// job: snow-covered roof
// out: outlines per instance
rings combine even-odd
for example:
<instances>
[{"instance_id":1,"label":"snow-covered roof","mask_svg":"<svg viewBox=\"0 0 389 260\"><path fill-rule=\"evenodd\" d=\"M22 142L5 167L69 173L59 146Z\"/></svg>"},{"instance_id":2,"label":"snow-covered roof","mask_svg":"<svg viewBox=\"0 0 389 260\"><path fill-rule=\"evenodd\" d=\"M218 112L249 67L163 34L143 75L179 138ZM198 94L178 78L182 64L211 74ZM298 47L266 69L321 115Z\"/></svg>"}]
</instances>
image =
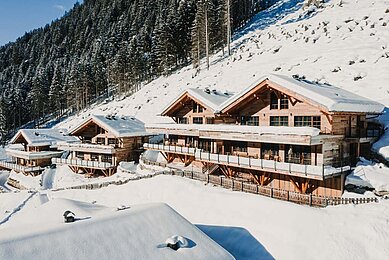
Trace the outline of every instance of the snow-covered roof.
<instances>
[{"instance_id":1,"label":"snow-covered roof","mask_svg":"<svg viewBox=\"0 0 389 260\"><path fill-rule=\"evenodd\" d=\"M66 130L60 129L22 129L17 132L17 134L11 139L10 143L13 144L17 141L20 136L23 136L29 146L55 146L58 142L62 141L69 142L76 142L79 140L73 136L69 136Z\"/></svg>"},{"instance_id":2,"label":"snow-covered roof","mask_svg":"<svg viewBox=\"0 0 389 260\"><path fill-rule=\"evenodd\" d=\"M233 94L229 92L225 91L224 92L219 90L213 89L212 90L207 88L203 89L197 88L190 88L180 93L178 97L172 100L163 110L162 114L172 106L179 100L186 95L198 100L199 102L215 111L217 110L220 105L233 96Z\"/></svg>"},{"instance_id":3,"label":"snow-covered roof","mask_svg":"<svg viewBox=\"0 0 389 260\"><path fill-rule=\"evenodd\" d=\"M235 259L229 253L187 220L166 204L160 203L131 206L130 208L118 211L108 208L104 208L85 203L72 203L68 200L54 199L43 205L31 216L33 220L26 218L25 223L20 223L19 232L14 232L12 238L0 235L0 259L27 259L32 257L36 259L165 259ZM175 235L184 237L188 242L185 248L181 248L176 251L165 246L167 239ZM75 213L76 223L63 223L63 214L67 209ZM29 221L35 223L31 229L22 227ZM47 221L47 225L39 225L43 221Z\"/></svg>"},{"instance_id":4,"label":"snow-covered roof","mask_svg":"<svg viewBox=\"0 0 389 260\"><path fill-rule=\"evenodd\" d=\"M255 81L254 83L219 106L218 111L221 111L229 106L264 81L267 80L274 83L279 86L297 94L314 103L324 107L330 112L335 112L366 113L377 114L382 113L385 107L380 103L371 100L353 93L341 88L327 84L314 83L303 79L297 79L287 76L270 74L270 75L262 77Z\"/></svg>"},{"instance_id":5,"label":"snow-covered roof","mask_svg":"<svg viewBox=\"0 0 389 260\"><path fill-rule=\"evenodd\" d=\"M161 128L169 130L177 130L200 131L212 131L232 133L249 134L265 135L269 134L274 135L288 135L311 136L311 137L320 135L320 129L311 127L288 127L266 126L252 126L242 125L220 124L147 124L146 127L151 129L152 128Z\"/></svg>"},{"instance_id":6,"label":"snow-covered roof","mask_svg":"<svg viewBox=\"0 0 389 260\"><path fill-rule=\"evenodd\" d=\"M92 115L81 123L76 126L70 130L70 134L73 134L79 130L88 123L93 122L111 133L117 137L125 137L142 136L146 136L151 135L146 132L143 122L138 119L134 117L126 116L122 116L96 115Z\"/></svg>"}]
</instances>

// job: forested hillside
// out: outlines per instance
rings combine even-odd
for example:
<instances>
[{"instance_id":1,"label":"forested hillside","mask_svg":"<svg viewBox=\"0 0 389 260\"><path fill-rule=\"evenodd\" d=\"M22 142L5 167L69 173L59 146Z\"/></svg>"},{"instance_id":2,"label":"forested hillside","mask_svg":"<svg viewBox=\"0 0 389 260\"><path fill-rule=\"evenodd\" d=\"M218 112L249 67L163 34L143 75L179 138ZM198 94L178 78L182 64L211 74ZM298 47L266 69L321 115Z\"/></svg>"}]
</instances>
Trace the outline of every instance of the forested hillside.
<instances>
[{"instance_id":1,"label":"forested hillside","mask_svg":"<svg viewBox=\"0 0 389 260\"><path fill-rule=\"evenodd\" d=\"M53 113L60 115L65 111L81 109L98 97L130 93L142 83L164 74L168 74L178 68L191 63L196 67L200 58L226 47L228 31L227 21L230 20L231 30L244 26L250 18L262 8L269 6L274 0L161 0L157 1L137 0L85 0L83 4L77 4L65 16L49 25L26 34L15 42L0 48L0 88L2 95L0 99L0 128L3 138L10 131L27 122L41 118L45 115ZM227 10L230 10L230 19L228 19Z\"/></svg>"}]
</instances>

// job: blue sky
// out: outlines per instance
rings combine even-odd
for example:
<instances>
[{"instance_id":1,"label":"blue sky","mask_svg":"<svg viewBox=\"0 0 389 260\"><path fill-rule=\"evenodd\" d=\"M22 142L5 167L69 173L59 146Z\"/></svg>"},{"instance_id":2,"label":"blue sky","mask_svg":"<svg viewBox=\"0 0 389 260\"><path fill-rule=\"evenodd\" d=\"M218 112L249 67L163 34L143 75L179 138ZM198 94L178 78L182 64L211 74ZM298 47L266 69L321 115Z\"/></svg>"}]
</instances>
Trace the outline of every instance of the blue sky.
<instances>
[{"instance_id":1,"label":"blue sky","mask_svg":"<svg viewBox=\"0 0 389 260\"><path fill-rule=\"evenodd\" d=\"M15 41L20 36L24 35L24 33L43 26L60 17L66 12L64 11L71 9L76 2L82 2L82 0L0 0L0 46L1 46L11 41Z\"/></svg>"}]
</instances>

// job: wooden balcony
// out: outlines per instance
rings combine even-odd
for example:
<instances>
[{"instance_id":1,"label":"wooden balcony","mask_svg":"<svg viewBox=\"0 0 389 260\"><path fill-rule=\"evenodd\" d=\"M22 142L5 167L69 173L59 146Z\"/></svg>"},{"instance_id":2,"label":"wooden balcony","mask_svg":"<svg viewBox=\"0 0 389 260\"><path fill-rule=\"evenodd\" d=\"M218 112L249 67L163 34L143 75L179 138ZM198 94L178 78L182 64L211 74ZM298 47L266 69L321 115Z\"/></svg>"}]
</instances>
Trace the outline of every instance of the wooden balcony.
<instances>
[{"instance_id":1,"label":"wooden balcony","mask_svg":"<svg viewBox=\"0 0 389 260\"><path fill-rule=\"evenodd\" d=\"M106 162L90 161L86 160L70 159L57 158L53 158L52 161L53 164L61 164L78 167L94 169L102 170L106 170L115 168L115 166L110 163Z\"/></svg>"},{"instance_id":2,"label":"wooden balcony","mask_svg":"<svg viewBox=\"0 0 389 260\"><path fill-rule=\"evenodd\" d=\"M59 157L61 156L63 152L61 151L49 151L33 152L29 152L20 150L12 149L6 149L7 156L8 155L14 157L23 159L28 160L48 159L55 157Z\"/></svg>"},{"instance_id":3,"label":"wooden balcony","mask_svg":"<svg viewBox=\"0 0 389 260\"><path fill-rule=\"evenodd\" d=\"M181 154L192 156L198 161L206 162L233 167L242 168L275 173L306 178L319 180L323 180L338 175L342 174L350 169L350 166L339 167L307 165L292 163L281 162L274 160L261 159L231 155L216 154L214 153L206 152L200 149L187 147L167 145L157 144L149 144L147 143L143 145L145 149L161 151L161 152Z\"/></svg>"},{"instance_id":4,"label":"wooden balcony","mask_svg":"<svg viewBox=\"0 0 389 260\"><path fill-rule=\"evenodd\" d=\"M84 143L74 143L58 142L57 146L59 150L68 151L75 151L88 153L109 154L113 154L116 152L115 145L104 145L100 144Z\"/></svg>"},{"instance_id":5,"label":"wooden balcony","mask_svg":"<svg viewBox=\"0 0 389 260\"><path fill-rule=\"evenodd\" d=\"M44 168L37 166L25 166L19 165L13 162L0 161L0 168L4 168L10 170L14 170L14 171L28 174L31 173L38 173L43 171L44 169Z\"/></svg>"}]
</instances>

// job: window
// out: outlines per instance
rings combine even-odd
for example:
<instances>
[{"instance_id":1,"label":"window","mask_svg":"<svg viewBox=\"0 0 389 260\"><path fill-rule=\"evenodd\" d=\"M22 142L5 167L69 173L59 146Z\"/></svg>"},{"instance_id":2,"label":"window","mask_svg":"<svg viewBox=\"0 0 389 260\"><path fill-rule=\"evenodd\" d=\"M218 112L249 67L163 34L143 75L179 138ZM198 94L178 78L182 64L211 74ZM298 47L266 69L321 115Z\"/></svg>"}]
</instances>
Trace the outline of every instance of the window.
<instances>
[{"instance_id":1,"label":"window","mask_svg":"<svg viewBox=\"0 0 389 260\"><path fill-rule=\"evenodd\" d=\"M289 124L288 120L288 116L270 116L270 126L288 126Z\"/></svg>"},{"instance_id":2,"label":"window","mask_svg":"<svg viewBox=\"0 0 389 260\"><path fill-rule=\"evenodd\" d=\"M321 128L321 117L319 116L295 116L294 119L294 126L297 127L302 127L306 126L311 127Z\"/></svg>"},{"instance_id":3,"label":"window","mask_svg":"<svg viewBox=\"0 0 389 260\"><path fill-rule=\"evenodd\" d=\"M206 124L214 124L214 118L210 117L207 117L206 120Z\"/></svg>"},{"instance_id":4,"label":"window","mask_svg":"<svg viewBox=\"0 0 389 260\"><path fill-rule=\"evenodd\" d=\"M237 142L235 141L231 143L232 149L232 153L247 153L247 151L248 143L246 142Z\"/></svg>"},{"instance_id":5,"label":"window","mask_svg":"<svg viewBox=\"0 0 389 260\"><path fill-rule=\"evenodd\" d=\"M203 124L203 118L201 117L193 117L193 124Z\"/></svg>"},{"instance_id":6,"label":"window","mask_svg":"<svg viewBox=\"0 0 389 260\"><path fill-rule=\"evenodd\" d=\"M278 98L276 94L274 93L276 92L272 92L270 96L271 101L270 108L271 109L278 109Z\"/></svg>"},{"instance_id":7,"label":"window","mask_svg":"<svg viewBox=\"0 0 389 260\"><path fill-rule=\"evenodd\" d=\"M105 138L98 137L96 140L96 143L99 144L104 145L105 143Z\"/></svg>"},{"instance_id":8,"label":"window","mask_svg":"<svg viewBox=\"0 0 389 260\"><path fill-rule=\"evenodd\" d=\"M111 138L109 138L108 141L108 145L116 145L118 143L117 139Z\"/></svg>"},{"instance_id":9,"label":"window","mask_svg":"<svg viewBox=\"0 0 389 260\"><path fill-rule=\"evenodd\" d=\"M98 154L91 154L91 160L94 161L98 161L99 157Z\"/></svg>"},{"instance_id":10,"label":"window","mask_svg":"<svg viewBox=\"0 0 389 260\"><path fill-rule=\"evenodd\" d=\"M259 117L257 116L241 116L241 125L255 126L259 126Z\"/></svg>"},{"instance_id":11,"label":"window","mask_svg":"<svg viewBox=\"0 0 389 260\"><path fill-rule=\"evenodd\" d=\"M319 116L313 116L312 123L313 121L312 126L316 128L321 129L321 117Z\"/></svg>"},{"instance_id":12,"label":"window","mask_svg":"<svg viewBox=\"0 0 389 260\"><path fill-rule=\"evenodd\" d=\"M280 100L280 109L287 109L289 108L288 104L289 106L289 101L287 96L285 95L283 95Z\"/></svg>"},{"instance_id":13,"label":"window","mask_svg":"<svg viewBox=\"0 0 389 260\"><path fill-rule=\"evenodd\" d=\"M102 155L102 162L105 162L112 163L112 155Z\"/></svg>"},{"instance_id":14,"label":"window","mask_svg":"<svg viewBox=\"0 0 389 260\"><path fill-rule=\"evenodd\" d=\"M178 118L177 119L177 123L180 124L188 124L188 118L180 117Z\"/></svg>"},{"instance_id":15,"label":"window","mask_svg":"<svg viewBox=\"0 0 389 260\"><path fill-rule=\"evenodd\" d=\"M197 103L193 101L192 103L193 105L193 113L197 113L198 109L198 107Z\"/></svg>"},{"instance_id":16,"label":"window","mask_svg":"<svg viewBox=\"0 0 389 260\"><path fill-rule=\"evenodd\" d=\"M200 105L194 101L193 102L193 113L202 113L204 110L204 108Z\"/></svg>"}]
</instances>

